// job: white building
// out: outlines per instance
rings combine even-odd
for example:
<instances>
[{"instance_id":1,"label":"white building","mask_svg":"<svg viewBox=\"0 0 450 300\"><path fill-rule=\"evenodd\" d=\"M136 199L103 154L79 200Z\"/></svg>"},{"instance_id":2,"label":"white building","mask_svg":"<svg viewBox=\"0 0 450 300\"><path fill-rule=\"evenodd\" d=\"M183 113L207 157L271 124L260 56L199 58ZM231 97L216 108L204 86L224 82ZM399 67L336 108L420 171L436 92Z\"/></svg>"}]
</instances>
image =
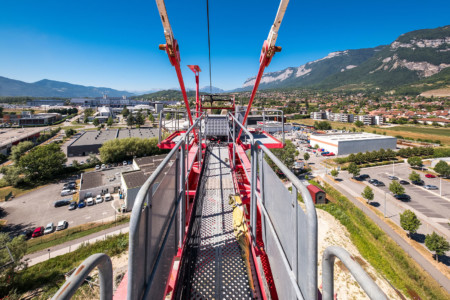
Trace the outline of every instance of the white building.
<instances>
[{"instance_id":1,"label":"white building","mask_svg":"<svg viewBox=\"0 0 450 300\"><path fill-rule=\"evenodd\" d=\"M310 136L310 145L313 146L317 145L327 151L335 153L336 155L340 155L384 149L396 149L397 139L394 137L361 132L362 133L350 133L328 134L318 134Z\"/></svg>"}]
</instances>

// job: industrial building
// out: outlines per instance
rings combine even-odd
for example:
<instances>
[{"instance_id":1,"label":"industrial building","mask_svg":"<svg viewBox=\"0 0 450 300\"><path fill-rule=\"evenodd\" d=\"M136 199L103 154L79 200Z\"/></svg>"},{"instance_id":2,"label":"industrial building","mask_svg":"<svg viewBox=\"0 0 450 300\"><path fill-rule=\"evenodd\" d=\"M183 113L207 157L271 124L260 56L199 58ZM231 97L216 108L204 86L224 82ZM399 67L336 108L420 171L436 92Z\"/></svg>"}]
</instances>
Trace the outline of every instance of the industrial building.
<instances>
[{"instance_id":1,"label":"industrial building","mask_svg":"<svg viewBox=\"0 0 450 300\"><path fill-rule=\"evenodd\" d=\"M384 149L396 149L397 139L394 137L361 132L362 133L349 133L327 134L316 134L310 136L310 145L315 146L317 145L327 151L335 153L336 155L340 155Z\"/></svg>"},{"instance_id":2,"label":"industrial building","mask_svg":"<svg viewBox=\"0 0 450 300\"><path fill-rule=\"evenodd\" d=\"M123 198L125 202L125 207L127 211L131 211L133 207L135 199L140 189L145 182L150 176L166 156L165 153L164 155L160 155L143 157L134 159L132 164L133 170L128 172L123 172L121 175L121 190ZM156 189L157 186L153 187Z\"/></svg>"},{"instance_id":3,"label":"industrial building","mask_svg":"<svg viewBox=\"0 0 450 300\"><path fill-rule=\"evenodd\" d=\"M0 128L0 153L5 155L9 155L11 151L12 146L14 146L21 142L26 141L30 141L35 142L37 138L42 134L40 133L48 128L38 128Z\"/></svg>"},{"instance_id":4,"label":"industrial building","mask_svg":"<svg viewBox=\"0 0 450 300\"><path fill-rule=\"evenodd\" d=\"M88 155L92 153L97 155L99 152L99 148L107 141L115 139L119 139L132 137L145 138L151 138L158 137L158 130L153 128L138 128L134 129L119 129L113 130L91 131L86 131L70 144L67 149L67 157L80 156L84 156Z\"/></svg>"}]
</instances>

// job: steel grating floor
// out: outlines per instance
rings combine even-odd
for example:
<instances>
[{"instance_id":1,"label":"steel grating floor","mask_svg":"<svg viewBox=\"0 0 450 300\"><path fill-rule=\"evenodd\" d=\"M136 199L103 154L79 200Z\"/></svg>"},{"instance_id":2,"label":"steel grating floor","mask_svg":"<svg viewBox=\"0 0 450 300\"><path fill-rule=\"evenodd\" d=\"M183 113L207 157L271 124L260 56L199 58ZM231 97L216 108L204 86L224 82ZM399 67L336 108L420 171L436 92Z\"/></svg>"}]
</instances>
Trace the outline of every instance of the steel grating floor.
<instances>
[{"instance_id":1,"label":"steel grating floor","mask_svg":"<svg viewBox=\"0 0 450 300\"><path fill-rule=\"evenodd\" d=\"M190 268L186 289L190 299L254 299L250 288L248 275L245 264L241 256L240 247L233 232L233 211L228 199L230 194L234 193L231 171L228 161L228 147L217 147L211 147L208 157L208 161L205 169L203 191L199 199L202 204L200 213L196 215L198 228L195 256L191 257Z\"/></svg>"}]
</instances>

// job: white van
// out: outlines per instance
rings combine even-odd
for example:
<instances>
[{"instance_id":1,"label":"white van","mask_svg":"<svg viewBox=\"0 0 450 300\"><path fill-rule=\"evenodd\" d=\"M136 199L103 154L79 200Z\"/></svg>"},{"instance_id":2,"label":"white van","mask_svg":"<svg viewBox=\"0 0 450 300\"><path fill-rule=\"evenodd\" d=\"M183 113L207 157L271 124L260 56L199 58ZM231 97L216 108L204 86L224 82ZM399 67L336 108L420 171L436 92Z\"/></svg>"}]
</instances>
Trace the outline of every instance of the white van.
<instances>
[{"instance_id":1,"label":"white van","mask_svg":"<svg viewBox=\"0 0 450 300\"><path fill-rule=\"evenodd\" d=\"M66 196L71 195L76 193L76 190L67 189L63 189L65 190L62 190L60 195L63 197L64 196Z\"/></svg>"}]
</instances>

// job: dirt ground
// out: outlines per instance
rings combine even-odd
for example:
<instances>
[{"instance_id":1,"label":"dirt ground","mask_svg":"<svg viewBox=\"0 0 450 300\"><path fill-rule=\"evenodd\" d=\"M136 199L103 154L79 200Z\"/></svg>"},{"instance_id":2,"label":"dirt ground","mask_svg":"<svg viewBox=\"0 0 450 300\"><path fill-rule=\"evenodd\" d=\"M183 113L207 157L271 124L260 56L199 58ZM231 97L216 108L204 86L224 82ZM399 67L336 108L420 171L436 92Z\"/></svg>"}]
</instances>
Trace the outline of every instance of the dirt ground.
<instances>
[{"instance_id":1,"label":"dirt ground","mask_svg":"<svg viewBox=\"0 0 450 300\"><path fill-rule=\"evenodd\" d=\"M350 239L349 234L345 227L337 220L328 213L319 209L317 210L318 222L318 283L321 290L322 284L322 258L324 250L329 246L339 246L347 250L357 261L384 292L389 299L401 299L389 284L361 255L357 249L352 243ZM369 299L366 294L343 264L336 258L334 273L334 289L338 299Z\"/></svg>"}]
</instances>

